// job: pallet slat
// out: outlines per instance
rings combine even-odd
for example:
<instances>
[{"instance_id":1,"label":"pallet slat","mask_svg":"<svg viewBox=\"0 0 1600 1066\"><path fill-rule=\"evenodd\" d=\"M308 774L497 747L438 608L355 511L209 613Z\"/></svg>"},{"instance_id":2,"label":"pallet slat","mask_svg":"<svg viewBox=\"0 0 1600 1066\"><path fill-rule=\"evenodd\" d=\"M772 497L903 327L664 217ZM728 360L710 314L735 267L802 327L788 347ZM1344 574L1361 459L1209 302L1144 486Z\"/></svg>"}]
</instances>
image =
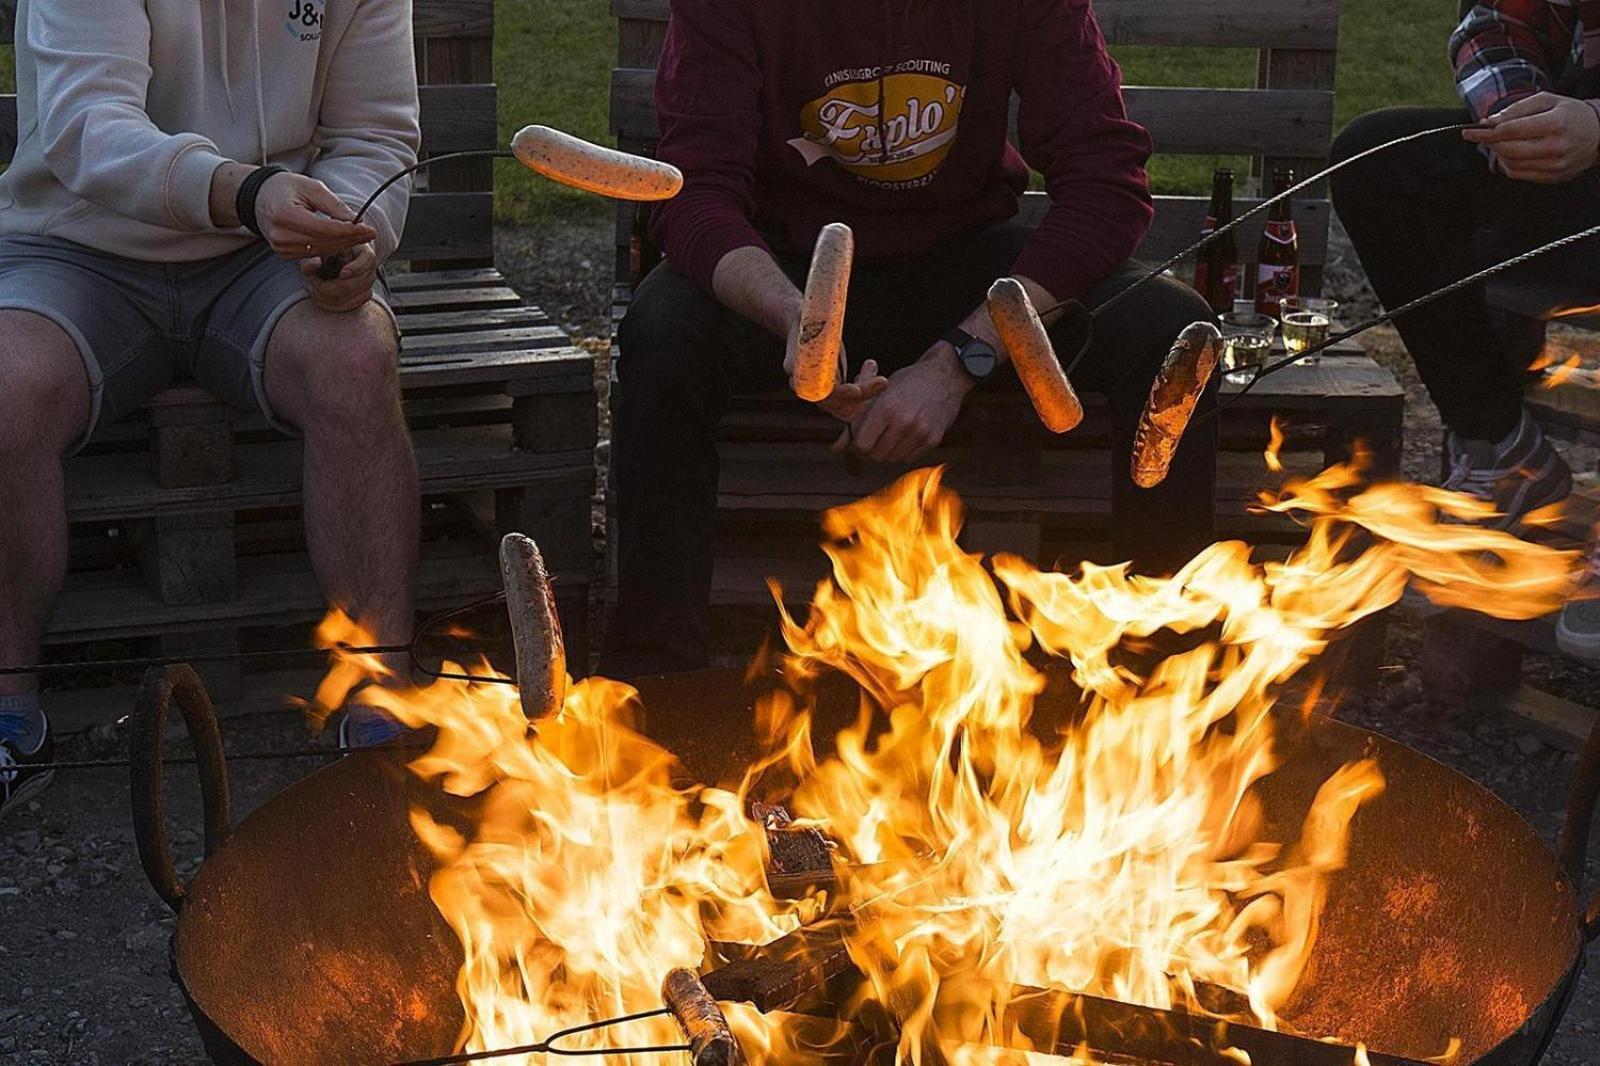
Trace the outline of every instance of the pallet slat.
<instances>
[{"instance_id":1,"label":"pallet slat","mask_svg":"<svg viewBox=\"0 0 1600 1066\"><path fill-rule=\"evenodd\" d=\"M1182 4L1165 0L1095 0L1094 11L1108 40L1116 44L1145 45L1181 45L1227 47L1334 48L1337 42L1340 0L1183 0ZM670 16L669 0L611 0L611 11L618 19L663 22Z\"/></svg>"},{"instance_id":2,"label":"pallet slat","mask_svg":"<svg viewBox=\"0 0 1600 1066\"><path fill-rule=\"evenodd\" d=\"M158 488L149 476L147 456L135 453L82 457L67 461L68 520L114 522L140 518L299 505L301 498L301 445L296 440L278 439L234 447L235 478L227 483L174 488ZM423 430L413 433L423 495L542 485L569 485L586 497L592 489L594 464L592 448L541 454L514 451L510 427L503 425Z\"/></svg>"},{"instance_id":3,"label":"pallet slat","mask_svg":"<svg viewBox=\"0 0 1600 1066\"><path fill-rule=\"evenodd\" d=\"M1130 86L1123 90L1130 116L1150 131L1158 154L1325 155L1332 133L1333 92L1312 90L1144 87ZM650 142L659 138L659 124L653 101L656 72L649 68L619 68L613 71L611 90L611 129L618 137Z\"/></svg>"}]
</instances>

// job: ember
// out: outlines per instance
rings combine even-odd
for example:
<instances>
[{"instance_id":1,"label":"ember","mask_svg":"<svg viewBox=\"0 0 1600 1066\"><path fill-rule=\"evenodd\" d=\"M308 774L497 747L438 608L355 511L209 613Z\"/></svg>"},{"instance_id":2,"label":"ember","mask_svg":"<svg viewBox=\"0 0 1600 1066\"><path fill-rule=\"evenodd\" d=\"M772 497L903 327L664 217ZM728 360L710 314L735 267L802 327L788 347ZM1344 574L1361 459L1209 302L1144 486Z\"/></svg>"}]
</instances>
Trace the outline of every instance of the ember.
<instances>
[{"instance_id":1,"label":"ember","mask_svg":"<svg viewBox=\"0 0 1600 1066\"><path fill-rule=\"evenodd\" d=\"M887 1038L896 1062L1025 1062L1022 1052L1072 1053L1073 1024L1091 1031L1097 1016L1058 1007L1042 1031L1037 996L1173 1011L1172 1018L1225 1019L1255 1030L1296 1029L1292 1007L1321 928L1330 877L1345 864L1356 812L1386 789L1376 756L1333 765L1298 826L1272 826L1257 789L1283 762L1280 697L1339 631L1395 603L1411 581L1435 599L1525 618L1557 607L1572 585L1573 557L1449 520L1475 517L1481 505L1418 485L1363 486L1357 469L1338 466L1263 503L1310 524L1308 543L1284 562L1255 563L1244 544L1215 544L1170 580L1133 577L1121 566L1050 574L1012 556L985 562L959 548L960 505L932 470L911 475L877 496L824 516L834 576L818 586L807 618L783 615L785 687L757 710L769 748L736 788L687 784L673 755L638 732L632 689L596 679L572 685L559 715L530 727L513 690L444 680L420 691L363 693L408 723L440 727L434 749L412 763L414 773L478 804L473 825L445 825L417 810L413 828L441 863L430 894L465 949L457 987L468 1020L459 1042L468 1052L522 1045L574 1024L660 1008L663 977L680 966L701 971L713 995L755 1003L728 1007L728 1019L753 1063L816 1062L815 1034L786 1010L850 969L858 979L835 1013ZM824 675L846 674L865 694L857 722L823 745L813 734L813 702ZM1052 682L1036 653L1054 658L1083 694L1076 719L1053 734L1034 727L1035 702ZM801 900L778 899L768 878L826 862L837 877ZM610 1035L634 1044L674 1043L672 1019L657 1016ZM369 662L336 667L321 702L379 666ZM785 781L786 809L753 806ZM835 944L785 960L781 944ZM741 961L718 952L779 941ZM325 627L328 643L352 639L336 618ZM1247 1061L1222 1038L1217 1061Z\"/></svg>"}]
</instances>

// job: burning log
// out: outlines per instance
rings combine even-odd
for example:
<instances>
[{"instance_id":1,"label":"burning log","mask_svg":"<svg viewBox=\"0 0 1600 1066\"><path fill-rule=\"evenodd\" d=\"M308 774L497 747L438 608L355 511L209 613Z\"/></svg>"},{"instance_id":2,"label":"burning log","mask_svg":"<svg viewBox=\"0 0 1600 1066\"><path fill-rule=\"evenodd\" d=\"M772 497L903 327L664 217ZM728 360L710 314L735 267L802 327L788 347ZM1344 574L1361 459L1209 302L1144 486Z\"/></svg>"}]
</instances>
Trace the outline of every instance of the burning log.
<instances>
[{"instance_id":1,"label":"burning log","mask_svg":"<svg viewBox=\"0 0 1600 1066\"><path fill-rule=\"evenodd\" d=\"M669 972L663 982L662 998L690 1044L693 1063L697 1066L744 1066L746 1060L721 1010L701 980L690 970L679 968Z\"/></svg>"},{"instance_id":2,"label":"burning log","mask_svg":"<svg viewBox=\"0 0 1600 1066\"><path fill-rule=\"evenodd\" d=\"M523 712L530 721L536 721L558 713L565 700L567 676L563 636L549 577L537 545L525 536L513 532L502 540L500 559L517 661L517 679Z\"/></svg>"},{"instance_id":3,"label":"burning log","mask_svg":"<svg viewBox=\"0 0 1600 1066\"><path fill-rule=\"evenodd\" d=\"M752 817L764 824L768 846L767 884L776 899L793 900L801 899L817 891L835 889L838 883L831 849L825 836L815 827L795 826L789 812L779 804L771 806L758 802L752 805Z\"/></svg>"},{"instance_id":4,"label":"burning log","mask_svg":"<svg viewBox=\"0 0 1600 1066\"><path fill-rule=\"evenodd\" d=\"M837 921L801 928L756 950L748 956L728 962L706 974L703 979L704 985L714 999L721 1001L748 1002L764 1013L789 1010L811 997L825 991L830 982L854 972L845 938L847 926Z\"/></svg>"}]
</instances>

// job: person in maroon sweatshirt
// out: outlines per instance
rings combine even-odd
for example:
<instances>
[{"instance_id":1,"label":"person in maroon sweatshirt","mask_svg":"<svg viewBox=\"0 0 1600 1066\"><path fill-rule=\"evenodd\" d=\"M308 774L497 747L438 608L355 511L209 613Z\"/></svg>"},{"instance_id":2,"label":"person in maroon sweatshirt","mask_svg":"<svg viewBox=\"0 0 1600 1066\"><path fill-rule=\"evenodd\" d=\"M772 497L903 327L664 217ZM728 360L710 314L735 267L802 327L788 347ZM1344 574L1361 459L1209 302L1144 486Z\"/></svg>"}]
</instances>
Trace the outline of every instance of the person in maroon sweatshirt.
<instances>
[{"instance_id":1,"label":"person in maroon sweatshirt","mask_svg":"<svg viewBox=\"0 0 1600 1066\"><path fill-rule=\"evenodd\" d=\"M621 587L601 670L616 678L705 665L718 468L714 433L731 395L784 387L786 343L796 328L810 252L821 226L838 221L853 227L858 245L844 336L854 378L820 405L844 423L836 447L885 464L913 462L938 445L974 388L1017 387L1004 355L983 302L996 277L1016 276L1041 310L1072 298L1095 306L1142 273L1130 260L1153 215L1144 168L1151 140L1125 113L1118 71L1086 0L676 0L655 87L663 135L659 155L684 170L685 189L653 215L652 230L666 260L643 281L620 328L613 449ZM1171 570L1212 539L1216 436L1210 424L1190 431L1163 486L1139 490L1128 475L1133 433L1159 365L1182 326L1213 316L1197 293L1163 278L1098 320L1094 345L1073 375L1078 389L1105 393L1112 411L1114 547L1145 570ZM1032 168L1042 173L1053 205L1035 229L1013 220ZM1008 140L1012 93L1020 98L1018 150Z\"/></svg>"}]
</instances>

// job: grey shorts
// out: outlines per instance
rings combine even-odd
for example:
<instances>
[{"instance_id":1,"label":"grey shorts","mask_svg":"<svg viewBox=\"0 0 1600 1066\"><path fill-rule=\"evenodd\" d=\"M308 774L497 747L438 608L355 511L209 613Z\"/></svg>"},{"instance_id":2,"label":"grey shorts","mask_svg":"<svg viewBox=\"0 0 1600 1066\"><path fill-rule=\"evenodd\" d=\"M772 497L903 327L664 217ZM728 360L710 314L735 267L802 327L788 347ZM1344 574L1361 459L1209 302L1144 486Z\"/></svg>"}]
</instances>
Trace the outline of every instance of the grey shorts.
<instances>
[{"instance_id":1,"label":"grey shorts","mask_svg":"<svg viewBox=\"0 0 1600 1066\"><path fill-rule=\"evenodd\" d=\"M258 410L281 429L290 429L273 419L263 384L264 359L271 334L285 312L308 296L298 264L281 259L260 242L225 256L185 263L157 263L121 258L56 237L0 236L0 309L32 311L51 320L71 336L85 362L92 390L92 411L86 441L98 425L130 414L171 383L188 381L245 410ZM373 295L387 308L386 291L380 281Z\"/></svg>"}]
</instances>

